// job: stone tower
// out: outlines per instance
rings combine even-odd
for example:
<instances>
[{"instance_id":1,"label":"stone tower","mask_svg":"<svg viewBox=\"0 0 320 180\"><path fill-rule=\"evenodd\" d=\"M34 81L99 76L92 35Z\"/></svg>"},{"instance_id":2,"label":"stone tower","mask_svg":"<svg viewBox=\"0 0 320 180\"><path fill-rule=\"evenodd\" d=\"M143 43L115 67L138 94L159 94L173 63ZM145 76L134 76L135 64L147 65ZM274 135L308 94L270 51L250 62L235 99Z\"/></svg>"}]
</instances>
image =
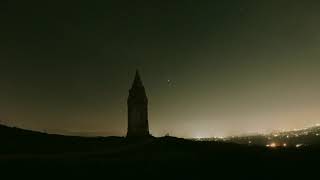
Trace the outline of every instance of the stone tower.
<instances>
[{"instance_id":1,"label":"stone tower","mask_svg":"<svg viewBox=\"0 0 320 180\"><path fill-rule=\"evenodd\" d=\"M129 95L127 100L128 112L128 124L127 137L145 137L150 136L149 132L148 121L148 101L146 93L138 71L136 71L135 78L131 88L129 91Z\"/></svg>"}]
</instances>

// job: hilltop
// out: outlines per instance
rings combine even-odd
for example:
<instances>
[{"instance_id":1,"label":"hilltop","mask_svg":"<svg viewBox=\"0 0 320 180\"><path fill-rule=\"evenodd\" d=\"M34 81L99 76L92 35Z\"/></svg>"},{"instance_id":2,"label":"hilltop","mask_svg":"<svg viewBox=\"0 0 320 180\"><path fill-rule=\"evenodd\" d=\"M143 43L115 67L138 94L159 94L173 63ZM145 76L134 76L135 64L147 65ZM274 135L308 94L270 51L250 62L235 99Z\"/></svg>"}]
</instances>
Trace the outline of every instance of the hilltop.
<instances>
[{"instance_id":1,"label":"hilltop","mask_svg":"<svg viewBox=\"0 0 320 180\"><path fill-rule=\"evenodd\" d=\"M137 141L131 141L121 137L98 137L94 138L71 136L54 135L4 126L0 126L0 142L1 146L0 155L0 165L3 176L18 177L46 178L63 179L71 179L80 178L89 179L106 178L129 179L133 178L146 179L152 179L159 178L166 179L179 178L188 179L203 178L207 177L212 178L235 179L233 178L248 179L270 179L283 178L287 177L294 178L300 178L313 176L318 168L312 164L318 163L320 159L318 148L303 147L299 149L291 148L270 149L265 147L242 145L232 143L209 141L196 141L166 136L168 137L153 138Z\"/></svg>"}]
</instances>

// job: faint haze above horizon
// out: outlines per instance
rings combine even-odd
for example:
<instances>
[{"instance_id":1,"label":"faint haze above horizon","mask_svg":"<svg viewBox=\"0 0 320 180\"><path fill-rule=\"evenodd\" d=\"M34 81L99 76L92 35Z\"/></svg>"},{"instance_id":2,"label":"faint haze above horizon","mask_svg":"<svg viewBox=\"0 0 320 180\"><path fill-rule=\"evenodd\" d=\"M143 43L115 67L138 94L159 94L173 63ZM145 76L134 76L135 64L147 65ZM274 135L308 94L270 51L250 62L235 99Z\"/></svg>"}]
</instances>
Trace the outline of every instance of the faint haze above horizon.
<instances>
[{"instance_id":1,"label":"faint haze above horizon","mask_svg":"<svg viewBox=\"0 0 320 180\"><path fill-rule=\"evenodd\" d=\"M320 23L320 2L309 0L263 0L259 1L249 0L211 1L177 0L152 2L147 0L135 1L126 0L122 1L111 0L103 2L98 0L69 2L46 2L38 0L24 1L0 1L0 19L2 23L0 31L0 120L6 124L34 130L54 132L100 133L104 135L124 136L127 128L127 118L126 99L137 67L139 69L149 100L149 124L151 135L160 136L167 134L180 137L206 137L267 132L275 130L301 128L320 123Z\"/></svg>"}]
</instances>

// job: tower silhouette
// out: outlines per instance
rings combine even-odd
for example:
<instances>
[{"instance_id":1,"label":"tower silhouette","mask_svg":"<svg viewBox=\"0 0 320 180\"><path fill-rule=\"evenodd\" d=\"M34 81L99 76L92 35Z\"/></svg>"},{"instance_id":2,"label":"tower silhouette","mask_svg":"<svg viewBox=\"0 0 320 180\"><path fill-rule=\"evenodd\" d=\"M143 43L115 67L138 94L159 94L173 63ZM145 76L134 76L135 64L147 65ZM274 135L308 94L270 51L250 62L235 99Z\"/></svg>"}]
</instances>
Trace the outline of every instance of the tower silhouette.
<instances>
[{"instance_id":1,"label":"tower silhouette","mask_svg":"<svg viewBox=\"0 0 320 180\"><path fill-rule=\"evenodd\" d=\"M130 90L129 91L129 95L127 100L128 112L128 124L127 137L145 137L150 136L149 132L148 119L148 99L141 79L138 71L137 69L135 76L134 81Z\"/></svg>"}]
</instances>

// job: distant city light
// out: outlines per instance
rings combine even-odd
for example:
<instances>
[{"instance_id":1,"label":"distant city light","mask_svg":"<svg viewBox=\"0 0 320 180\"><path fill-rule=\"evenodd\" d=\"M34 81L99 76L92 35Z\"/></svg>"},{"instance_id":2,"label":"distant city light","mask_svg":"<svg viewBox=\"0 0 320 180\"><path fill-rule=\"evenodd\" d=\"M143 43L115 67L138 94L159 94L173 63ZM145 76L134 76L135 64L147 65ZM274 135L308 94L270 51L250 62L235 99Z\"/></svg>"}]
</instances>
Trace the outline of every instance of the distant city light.
<instances>
[{"instance_id":1,"label":"distant city light","mask_svg":"<svg viewBox=\"0 0 320 180\"><path fill-rule=\"evenodd\" d=\"M272 143L265 145L268 147L274 148L277 147L277 144L273 142Z\"/></svg>"},{"instance_id":2,"label":"distant city light","mask_svg":"<svg viewBox=\"0 0 320 180\"><path fill-rule=\"evenodd\" d=\"M279 147L287 147L287 143L279 144L278 144L274 142L273 142L269 144L266 144L266 147L274 148Z\"/></svg>"},{"instance_id":3,"label":"distant city light","mask_svg":"<svg viewBox=\"0 0 320 180\"><path fill-rule=\"evenodd\" d=\"M296 148L298 148L304 145L302 144L296 144Z\"/></svg>"},{"instance_id":4,"label":"distant city light","mask_svg":"<svg viewBox=\"0 0 320 180\"><path fill-rule=\"evenodd\" d=\"M263 134L251 135L222 137L217 136L209 138L201 137L197 137L197 139L195 140L203 141L207 140L212 141L227 141L250 145L260 145L272 148L279 148L294 147L298 148L302 146L306 146L308 144L305 144L304 140L308 141L307 137L308 138L311 136L315 136L320 137L320 127L316 127L312 126L313 127L307 128L295 129L295 131L290 130L290 131L268 133ZM316 142L309 142L310 145ZM299 143L295 142L299 139ZM263 143L263 141L267 141L267 143ZM262 138L262 141L259 139ZM197 135L201 135L203 134L199 134Z\"/></svg>"}]
</instances>

